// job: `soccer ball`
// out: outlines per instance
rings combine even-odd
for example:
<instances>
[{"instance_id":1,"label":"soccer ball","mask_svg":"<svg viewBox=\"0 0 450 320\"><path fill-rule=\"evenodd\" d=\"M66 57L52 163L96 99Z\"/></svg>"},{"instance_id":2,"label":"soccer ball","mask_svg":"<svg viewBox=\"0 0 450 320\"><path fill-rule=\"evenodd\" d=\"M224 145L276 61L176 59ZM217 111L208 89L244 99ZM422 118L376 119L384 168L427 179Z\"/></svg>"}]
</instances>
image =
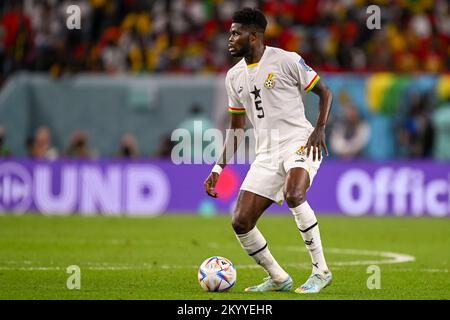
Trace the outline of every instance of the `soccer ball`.
<instances>
[{"instance_id":1,"label":"soccer ball","mask_svg":"<svg viewBox=\"0 0 450 320\"><path fill-rule=\"evenodd\" d=\"M223 257L218 256L214 256L205 260L201 265L198 271L198 280L202 288L206 291L224 291L230 289L235 284L236 280L236 269L231 261Z\"/></svg>"}]
</instances>

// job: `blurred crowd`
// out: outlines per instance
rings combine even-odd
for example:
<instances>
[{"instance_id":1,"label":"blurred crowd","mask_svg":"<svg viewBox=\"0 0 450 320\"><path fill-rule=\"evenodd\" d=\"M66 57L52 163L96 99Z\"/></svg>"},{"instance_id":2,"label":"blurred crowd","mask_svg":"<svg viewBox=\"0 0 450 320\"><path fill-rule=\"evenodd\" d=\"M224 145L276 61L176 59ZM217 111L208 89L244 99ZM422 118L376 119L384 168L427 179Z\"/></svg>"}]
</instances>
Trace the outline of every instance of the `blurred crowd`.
<instances>
[{"instance_id":1,"label":"blurred crowd","mask_svg":"<svg viewBox=\"0 0 450 320\"><path fill-rule=\"evenodd\" d=\"M382 0L376 1L354 0L227 0L18 0L1 0L0 5L0 85L10 75L19 70L27 70L47 72L56 77L81 72L100 72L109 74L168 73L219 73L227 71L233 63L227 49L228 32L233 12L243 6L259 7L270 21L266 33L267 44L298 52L318 71L346 72L387 71L399 73L427 72L432 73L448 72L450 64L450 3L445 0ZM450 117L443 113L436 116L432 109L434 105L428 96L418 94L410 99L411 103L397 119L395 131L398 157L428 157L432 155L433 145L446 143L445 138L434 142L434 127ZM359 113L359 109L349 97L343 94L338 97L343 110L331 120L328 139L333 155L342 158L362 157L372 134L367 120ZM58 150L52 145L50 128L45 126L37 128L26 142L29 157L52 159L63 157L95 158L100 155L89 144L89 136L83 131L74 132L65 150ZM116 156L129 158L141 156L135 137L126 133L119 142ZM373 4L380 6L381 29L371 30L367 26L367 7ZM68 6L76 4L81 8L81 29L67 28ZM154 157L169 157L173 144L169 136L163 136ZM0 156L8 156L12 154L5 142L6 131L0 127ZM190 129L189 121L197 119L199 114L193 111L191 119L180 125Z\"/></svg>"},{"instance_id":2,"label":"blurred crowd","mask_svg":"<svg viewBox=\"0 0 450 320\"><path fill-rule=\"evenodd\" d=\"M444 160L450 160L450 150L448 146L448 138L450 134L450 100L436 109L429 93L413 93L411 95L411 107L406 110L399 110L395 118L392 138L396 147L395 153L392 158L403 159L409 159L432 158ZM103 157L129 159L146 158L170 158L174 147L181 141L173 141L170 132L160 137L159 145L149 154L140 152L136 137L130 133L125 133L118 143L117 148L114 154L100 154L96 148L90 144L88 132L81 130L73 132L65 148L60 150L52 143L52 132L48 126L39 126L26 140L27 157L36 159L55 160L60 158L93 159ZM326 130L328 147L331 157L346 160L366 158L369 141L372 135L376 135L367 118L361 114L360 109L350 97L346 91L342 91L335 98L339 101L340 107L339 112L332 112ZM205 114L202 106L197 103L193 103L188 116L173 129L185 129L194 138L196 123L201 122L202 137L207 130L215 127L211 119ZM208 140L198 144L192 140L184 151L190 154L193 162L195 156L201 156L210 143ZM7 143L7 134L4 128L0 125L0 158L13 156ZM247 156L253 154L253 146L248 140L245 144Z\"/></svg>"},{"instance_id":3,"label":"blurred crowd","mask_svg":"<svg viewBox=\"0 0 450 320\"><path fill-rule=\"evenodd\" d=\"M398 105L395 113L388 117L392 120L391 127L384 129L389 132L391 142L394 148L388 158L407 159L433 159L450 160L450 150L448 142L450 135L450 98L441 102L437 102L432 91L416 92L412 91L406 94ZM370 115L363 115L356 104L344 90L335 96L340 106L339 110L330 117L327 132L327 140L329 144L332 157L343 159L370 158L368 150L370 142L375 144L384 138L381 132L377 132L370 123Z\"/></svg>"},{"instance_id":4,"label":"blurred crowd","mask_svg":"<svg viewBox=\"0 0 450 320\"><path fill-rule=\"evenodd\" d=\"M106 155L101 155L95 148L90 145L89 136L84 130L76 130L71 136L65 149L60 150L53 144L52 137L52 133L49 127L44 125L39 127L27 138L26 143L27 157L35 159L46 160L56 160L60 158L85 159L95 159ZM122 137L118 145L117 152L112 156L117 158L134 159L140 157L138 145L134 136L130 133L126 133ZM6 130L0 126L0 158L5 158L14 156L8 146ZM155 157L159 156L156 152ZM170 151L167 155L170 156ZM167 156L165 154L161 156Z\"/></svg>"},{"instance_id":5,"label":"blurred crowd","mask_svg":"<svg viewBox=\"0 0 450 320\"><path fill-rule=\"evenodd\" d=\"M447 0L288 0L284 1L266 0L165 0L1 0L0 5L0 47L1 75L3 79L17 70L24 69L49 72L56 75L85 71L92 72L122 73L159 72L194 73L224 72L233 64L227 50L228 33L233 12L243 6L260 7L269 20L266 36L268 44L300 53L315 69L327 71L380 71L409 72L414 71L441 72L449 69L450 6ZM81 10L81 29L69 30L66 25L68 5L77 4ZM381 30L369 30L366 24L369 15L366 10L370 4L377 4L381 9Z\"/></svg>"},{"instance_id":6,"label":"blurred crowd","mask_svg":"<svg viewBox=\"0 0 450 320\"><path fill-rule=\"evenodd\" d=\"M405 110L399 110L393 120L392 137L395 147L394 153L390 158L405 159L431 159L450 160L450 148L448 148L448 138L450 134L450 99L445 102L437 108L429 93L413 93L411 95L411 107ZM117 148L114 154L101 154L95 147L90 144L88 132L81 130L73 132L65 147L60 149L53 144L51 128L44 125L37 128L26 140L27 157L36 159L55 160L60 158L93 159L104 157L128 159L147 158L170 158L174 147L180 142L172 140L171 131L160 137L158 146L149 154L140 152L136 137L130 133L125 133L118 142ZM368 118L361 114L360 109L344 90L335 97L340 105L339 112L333 112L330 116L326 130L328 147L331 157L346 160L369 158L367 150L370 141L377 133L371 126ZM215 128L211 118L207 117L201 105L196 103L191 106L189 115L173 129L185 129L193 138L195 131L195 123L202 122L202 137L206 130ZM9 148L6 130L0 124L0 158L15 156ZM193 139L185 152L189 152L194 162L194 155L201 156L211 141L203 141L203 144L196 144ZM247 141L245 145L247 155L253 154L253 145Z\"/></svg>"}]
</instances>

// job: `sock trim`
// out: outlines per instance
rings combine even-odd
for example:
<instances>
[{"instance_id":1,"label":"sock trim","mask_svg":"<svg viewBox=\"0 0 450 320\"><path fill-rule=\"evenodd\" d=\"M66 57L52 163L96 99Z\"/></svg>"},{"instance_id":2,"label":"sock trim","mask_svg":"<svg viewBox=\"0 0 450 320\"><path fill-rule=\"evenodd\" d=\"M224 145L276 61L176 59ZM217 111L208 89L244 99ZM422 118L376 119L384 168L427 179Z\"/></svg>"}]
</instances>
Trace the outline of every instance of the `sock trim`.
<instances>
[{"instance_id":1,"label":"sock trim","mask_svg":"<svg viewBox=\"0 0 450 320\"><path fill-rule=\"evenodd\" d=\"M301 230L299 227L300 232L304 233L308 231L318 225L318 224L317 220L316 223L315 223L311 226L304 230Z\"/></svg>"},{"instance_id":2,"label":"sock trim","mask_svg":"<svg viewBox=\"0 0 450 320\"><path fill-rule=\"evenodd\" d=\"M268 244L266 243L262 248L258 250L253 253L249 254L249 256L252 256L262 251L267 248Z\"/></svg>"}]
</instances>

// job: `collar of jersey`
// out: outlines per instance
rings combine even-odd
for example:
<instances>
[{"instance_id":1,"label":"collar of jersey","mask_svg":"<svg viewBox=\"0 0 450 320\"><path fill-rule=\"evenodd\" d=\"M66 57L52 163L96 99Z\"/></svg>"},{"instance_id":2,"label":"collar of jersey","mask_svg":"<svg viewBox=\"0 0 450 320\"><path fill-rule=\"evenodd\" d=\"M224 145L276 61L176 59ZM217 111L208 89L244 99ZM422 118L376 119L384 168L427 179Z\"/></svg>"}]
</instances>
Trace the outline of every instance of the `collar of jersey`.
<instances>
[{"instance_id":1,"label":"collar of jersey","mask_svg":"<svg viewBox=\"0 0 450 320\"><path fill-rule=\"evenodd\" d=\"M267 54L268 54L269 46L265 46L265 49L263 54L259 62L248 65L247 64L247 68L245 68L247 76L249 75L248 70L250 68L257 67L255 74L255 77L257 73L258 74L259 69L262 64L263 61ZM244 62L245 64L245 59Z\"/></svg>"}]
</instances>

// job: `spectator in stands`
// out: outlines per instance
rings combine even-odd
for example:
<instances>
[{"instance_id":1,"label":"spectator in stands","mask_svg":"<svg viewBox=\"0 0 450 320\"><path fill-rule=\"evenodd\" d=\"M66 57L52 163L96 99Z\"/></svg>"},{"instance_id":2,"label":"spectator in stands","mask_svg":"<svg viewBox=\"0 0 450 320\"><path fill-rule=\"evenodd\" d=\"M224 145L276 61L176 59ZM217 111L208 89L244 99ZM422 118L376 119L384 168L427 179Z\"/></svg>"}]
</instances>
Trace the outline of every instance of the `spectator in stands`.
<instances>
[{"instance_id":1,"label":"spectator in stands","mask_svg":"<svg viewBox=\"0 0 450 320\"><path fill-rule=\"evenodd\" d=\"M185 120L181 122L177 127L181 129L185 129L189 132L191 139L191 143L190 150L186 150L186 152L190 152L192 160L197 162L202 161L203 157L203 149L211 142L205 141L202 143L196 143L193 141L197 138L203 140L203 135L205 131L211 128L214 128L213 124L210 118L206 115L205 115L202 107L199 103L194 103L191 107L188 115ZM197 137L196 133L201 134ZM195 149L198 145L199 148Z\"/></svg>"},{"instance_id":2,"label":"spectator in stands","mask_svg":"<svg viewBox=\"0 0 450 320\"><path fill-rule=\"evenodd\" d=\"M138 157L138 148L137 143L135 137L131 134L127 133L122 137L121 142L119 149L118 156L122 158L129 158L129 159Z\"/></svg>"},{"instance_id":3,"label":"spectator in stands","mask_svg":"<svg viewBox=\"0 0 450 320\"><path fill-rule=\"evenodd\" d=\"M91 158L93 155L88 145L88 137L86 133L80 130L76 130L72 135L70 140L69 145L65 153L67 157L87 159Z\"/></svg>"},{"instance_id":4,"label":"spectator in stands","mask_svg":"<svg viewBox=\"0 0 450 320\"><path fill-rule=\"evenodd\" d=\"M408 113L398 129L398 136L400 156L411 158L416 158L431 157L433 149L434 128L431 119L431 107L433 104L431 100L431 95L428 93L420 94L422 93L413 92L410 97L410 104L408 107Z\"/></svg>"},{"instance_id":5,"label":"spectator in stands","mask_svg":"<svg viewBox=\"0 0 450 320\"><path fill-rule=\"evenodd\" d=\"M9 149L6 145L5 140L6 132L4 128L0 126L0 158L3 157L7 157L11 156L11 153Z\"/></svg>"},{"instance_id":6,"label":"spectator in stands","mask_svg":"<svg viewBox=\"0 0 450 320\"><path fill-rule=\"evenodd\" d=\"M3 67L4 69L4 65L3 61L7 60L6 59L6 54L4 44L4 39L5 31L2 25L0 23L0 88L1 90L4 80L4 72Z\"/></svg>"},{"instance_id":7,"label":"spectator in stands","mask_svg":"<svg viewBox=\"0 0 450 320\"><path fill-rule=\"evenodd\" d=\"M32 153L32 157L39 159L57 160L59 154L56 148L52 146L51 134L50 129L46 126L42 126L37 129L33 140Z\"/></svg>"},{"instance_id":8,"label":"spectator in stands","mask_svg":"<svg viewBox=\"0 0 450 320\"><path fill-rule=\"evenodd\" d=\"M0 5L0 23L5 31L5 57L1 60L2 68L7 75L18 69L46 70L56 75L67 72L83 71L132 72L174 72L189 73L222 72L227 70L233 62L225 48L232 14L240 5L240 1L213 1L185 0L157 1L132 1L78 0L82 15L82 29L78 31L64 28L66 9L72 1L27 1L26 12L21 0L1 0ZM245 6L259 6L268 17L267 40L270 45L298 52L319 70L342 71L388 71L401 72L422 71L438 73L449 69L448 44L450 37L450 7L447 0L425 1L390 1L377 4L381 7L382 19L382 29L375 32L367 28L367 2L339 0L279 1L269 0L246 0Z\"/></svg>"},{"instance_id":9,"label":"spectator in stands","mask_svg":"<svg viewBox=\"0 0 450 320\"><path fill-rule=\"evenodd\" d=\"M193 137L194 134L195 126L194 122L200 122L202 127L202 131L204 131L208 129L213 127L213 126L209 117L205 114L201 105L197 103L193 103L195 104L192 104L189 110L189 114L187 115L186 119L179 124L178 128L182 128L186 129L190 132Z\"/></svg>"},{"instance_id":10,"label":"spectator in stands","mask_svg":"<svg viewBox=\"0 0 450 320\"><path fill-rule=\"evenodd\" d=\"M35 139L34 135L30 134L32 135L28 135L25 142L26 153L28 157L32 158L33 157L34 139Z\"/></svg>"},{"instance_id":11,"label":"spectator in stands","mask_svg":"<svg viewBox=\"0 0 450 320\"><path fill-rule=\"evenodd\" d=\"M450 149L449 145L450 129L450 94L446 101L441 104L436 110L434 110L431 116L432 122L435 129L434 131L435 135L434 136L433 151L433 155L435 159L450 161Z\"/></svg>"},{"instance_id":12,"label":"spectator in stands","mask_svg":"<svg viewBox=\"0 0 450 320\"><path fill-rule=\"evenodd\" d=\"M11 8L0 18L0 23L4 31L3 40L3 45L6 55L4 61L3 60L2 72L9 74L17 70L25 69L29 69L33 67L33 36L31 18L25 14L22 1L14 1L9 3Z\"/></svg>"},{"instance_id":13,"label":"spectator in stands","mask_svg":"<svg viewBox=\"0 0 450 320\"><path fill-rule=\"evenodd\" d=\"M338 117L333 124L331 133L330 134L330 140L331 148L336 156L345 159L350 159L361 156L369 140L370 134L370 127L366 120L362 119L359 110L352 102L349 96L344 91L340 96L343 114Z\"/></svg>"},{"instance_id":14,"label":"spectator in stands","mask_svg":"<svg viewBox=\"0 0 450 320\"><path fill-rule=\"evenodd\" d=\"M157 149L153 156L157 158L170 158L171 156L172 150L175 145L174 141L171 140L171 134L167 134L167 135L162 136L160 144Z\"/></svg>"}]
</instances>

